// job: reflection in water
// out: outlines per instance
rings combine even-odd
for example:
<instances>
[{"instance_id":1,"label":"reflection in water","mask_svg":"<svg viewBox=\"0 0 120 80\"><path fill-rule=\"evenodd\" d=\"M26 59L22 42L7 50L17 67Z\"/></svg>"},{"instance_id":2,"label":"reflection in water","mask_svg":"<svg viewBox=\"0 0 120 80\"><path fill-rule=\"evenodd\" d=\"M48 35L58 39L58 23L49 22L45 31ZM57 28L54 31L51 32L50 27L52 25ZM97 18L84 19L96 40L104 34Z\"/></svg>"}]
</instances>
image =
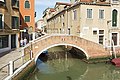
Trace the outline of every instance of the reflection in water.
<instances>
[{"instance_id":1,"label":"reflection in water","mask_svg":"<svg viewBox=\"0 0 120 80\"><path fill-rule=\"evenodd\" d=\"M67 76L67 80L71 80L73 79L69 76Z\"/></svg>"},{"instance_id":2,"label":"reflection in water","mask_svg":"<svg viewBox=\"0 0 120 80\"><path fill-rule=\"evenodd\" d=\"M62 53L58 54L54 54L56 53L52 54L55 56L50 57L52 55L48 55L50 58L50 59L46 56L43 54L39 57L41 59L38 59L36 63L37 65L38 70L36 70L35 74L28 79L29 80L120 80L120 68L116 68L116 67L110 64L101 63L93 64L88 64L84 62L77 58L72 58L70 54L68 53L64 53L64 56ZM62 57L63 55L64 57L64 58Z\"/></svg>"},{"instance_id":3,"label":"reflection in water","mask_svg":"<svg viewBox=\"0 0 120 80\"><path fill-rule=\"evenodd\" d=\"M52 67L51 69L50 66L39 59L38 58L36 62L38 70L42 73L45 74L49 73L53 73Z\"/></svg>"},{"instance_id":4,"label":"reflection in water","mask_svg":"<svg viewBox=\"0 0 120 80\"><path fill-rule=\"evenodd\" d=\"M43 63L39 64L39 69L40 71L37 70L35 74L36 75L34 75L28 80L120 80L120 68L116 68L116 67L110 64L101 63L95 64L87 64L78 59L72 58L68 58L67 60L65 59L59 59L47 61L46 63L41 62ZM43 67L40 67L41 66Z\"/></svg>"}]
</instances>

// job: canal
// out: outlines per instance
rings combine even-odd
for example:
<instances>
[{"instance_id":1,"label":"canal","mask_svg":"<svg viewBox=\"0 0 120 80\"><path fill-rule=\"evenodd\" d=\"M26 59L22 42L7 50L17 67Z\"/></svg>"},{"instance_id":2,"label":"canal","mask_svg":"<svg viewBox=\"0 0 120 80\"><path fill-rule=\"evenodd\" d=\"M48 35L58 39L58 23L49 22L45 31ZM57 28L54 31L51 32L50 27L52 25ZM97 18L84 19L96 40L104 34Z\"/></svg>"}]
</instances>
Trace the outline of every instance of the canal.
<instances>
[{"instance_id":1,"label":"canal","mask_svg":"<svg viewBox=\"0 0 120 80\"><path fill-rule=\"evenodd\" d=\"M55 53L49 53L48 55L47 62L45 59L45 61L38 59L36 63L37 63L37 67L35 71L28 79L29 80L120 80L120 68L118 67L113 66L112 64L103 62L101 63L94 63L90 64L86 63L78 57L73 56L71 53L63 51L59 52L59 50L57 54L57 52Z\"/></svg>"}]
</instances>

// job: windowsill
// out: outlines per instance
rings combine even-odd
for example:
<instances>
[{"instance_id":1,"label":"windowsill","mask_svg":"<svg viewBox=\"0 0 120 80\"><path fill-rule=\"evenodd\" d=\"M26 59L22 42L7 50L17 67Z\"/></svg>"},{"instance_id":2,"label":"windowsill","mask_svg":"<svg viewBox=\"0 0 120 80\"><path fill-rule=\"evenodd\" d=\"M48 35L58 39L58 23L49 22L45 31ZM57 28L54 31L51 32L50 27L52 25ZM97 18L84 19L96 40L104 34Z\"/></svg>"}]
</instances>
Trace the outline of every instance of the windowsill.
<instances>
[{"instance_id":1,"label":"windowsill","mask_svg":"<svg viewBox=\"0 0 120 80\"><path fill-rule=\"evenodd\" d=\"M32 8L25 8L23 9L29 10Z\"/></svg>"},{"instance_id":2,"label":"windowsill","mask_svg":"<svg viewBox=\"0 0 120 80\"><path fill-rule=\"evenodd\" d=\"M120 45L114 45L115 48L120 47ZM111 48L110 44L108 47L107 45L107 48Z\"/></svg>"},{"instance_id":3,"label":"windowsill","mask_svg":"<svg viewBox=\"0 0 120 80\"><path fill-rule=\"evenodd\" d=\"M88 20L93 20L93 18L85 18Z\"/></svg>"},{"instance_id":4,"label":"windowsill","mask_svg":"<svg viewBox=\"0 0 120 80\"><path fill-rule=\"evenodd\" d=\"M14 30L20 30L18 29L11 29Z\"/></svg>"},{"instance_id":5,"label":"windowsill","mask_svg":"<svg viewBox=\"0 0 120 80\"><path fill-rule=\"evenodd\" d=\"M105 18L100 18L97 20L105 20Z\"/></svg>"},{"instance_id":6,"label":"windowsill","mask_svg":"<svg viewBox=\"0 0 120 80\"><path fill-rule=\"evenodd\" d=\"M29 22L23 22L26 23L31 23Z\"/></svg>"},{"instance_id":7,"label":"windowsill","mask_svg":"<svg viewBox=\"0 0 120 80\"><path fill-rule=\"evenodd\" d=\"M117 26L113 26L110 28L119 28Z\"/></svg>"},{"instance_id":8,"label":"windowsill","mask_svg":"<svg viewBox=\"0 0 120 80\"><path fill-rule=\"evenodd\" d=\"M17 9L18 9L20 8L16 6L12 6L12 8Z\"/></svg>"},{"instance_id":9,"label":"windowsill","mask_svg":"<svg viewBox=\"0 0 120 80\"><path fill-rule=\"evenodd\" d=\"M0 29L0 32L3 32L4 30L5 29Z\"/></svg>"},{"instance_id":10,"label":"windowsill","mask_svg":"<svg viewBox=\"0 0 120 80\"><path fill-rule=\"evenodd\" d=\"M112 1L112 4L119 4L119 1Z\"/></svg>"}]
</instances>

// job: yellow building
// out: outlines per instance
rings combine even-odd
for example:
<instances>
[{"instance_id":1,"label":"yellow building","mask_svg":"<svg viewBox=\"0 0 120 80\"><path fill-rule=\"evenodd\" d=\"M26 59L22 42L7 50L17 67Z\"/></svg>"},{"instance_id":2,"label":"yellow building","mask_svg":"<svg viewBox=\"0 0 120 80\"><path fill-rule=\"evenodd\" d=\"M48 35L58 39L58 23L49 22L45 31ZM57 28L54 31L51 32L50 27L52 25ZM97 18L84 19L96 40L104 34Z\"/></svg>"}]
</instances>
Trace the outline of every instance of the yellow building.
<instances>
[{"instance_id":1,"label":"yellow building","mask_svg":"<svg viewBox=\"0 0 120 80\"><path fill-rule=\"evenodd\" d=\"M18 48L19 46L19 40L18 42L19 34L19 8L18 1L20 0L0 0L0 53L10 50L14 48Z\"/></svg>"},{"instance_id":2,"label":"yellow building","mask_svg":"<svg viewBox=\"0 0 120 80\"><path fill-rule=\"evenodd\" d=\"M120 27L119 25L120 25L119 19L120 15L119 16L120 5L119 0L84 0L73 0L72 2L73 4L66 7L62 5L63 9L58 10L56 9L60 9L59 8L56 4L55 7L56 13L48 19L47 20L47 33L50 34L58 33L61 34L76 35L91 41L104 45L110 46L110 45L113 39L114 44L119 47L120 40L119 42Z\"/></svg>"}]
</instances>

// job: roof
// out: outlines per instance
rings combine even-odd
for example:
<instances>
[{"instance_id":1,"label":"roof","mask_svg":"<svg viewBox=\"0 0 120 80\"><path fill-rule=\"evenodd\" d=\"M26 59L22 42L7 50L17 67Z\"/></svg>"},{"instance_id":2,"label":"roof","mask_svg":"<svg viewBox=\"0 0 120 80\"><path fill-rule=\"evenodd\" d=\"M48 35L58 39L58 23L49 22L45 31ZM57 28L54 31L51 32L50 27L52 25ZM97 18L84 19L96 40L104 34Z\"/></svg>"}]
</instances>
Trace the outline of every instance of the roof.
<instances>
[{"instance_id":1,"label":"roof","mask_svg":"<svg viewBox=\"0 0 120 80\"><path fill-rule=\"evenodd\" d=\"M56 10L54 8L50 8L50 12L55 12Z\"/></svg>"},{"instance_id":2,"label":"roof","mask_svg":"<svg viewBox=\"0 0 120 80\"><path fill-rule=\"evenodd\" d=\"M59 2L56 2L56 5L64 5L71 6L73 4L69 3Z\"/></svg>"},{"instance_id":3,"label":"roof","mask_svg":"<svg viewBox=\"0 0 120 80\"><path fill-rule=\"evenodd\" d=\"M110 3L108 2L80 2L82 1L78 2L68 8L64 9L53 16L50 18L46 20L48 21L60 14L63 13L68 10L78 5L90 5L103 6L110 6ZM56 3L59 4L63 4L61 3Z\"/></svg>"}]
</instances>

